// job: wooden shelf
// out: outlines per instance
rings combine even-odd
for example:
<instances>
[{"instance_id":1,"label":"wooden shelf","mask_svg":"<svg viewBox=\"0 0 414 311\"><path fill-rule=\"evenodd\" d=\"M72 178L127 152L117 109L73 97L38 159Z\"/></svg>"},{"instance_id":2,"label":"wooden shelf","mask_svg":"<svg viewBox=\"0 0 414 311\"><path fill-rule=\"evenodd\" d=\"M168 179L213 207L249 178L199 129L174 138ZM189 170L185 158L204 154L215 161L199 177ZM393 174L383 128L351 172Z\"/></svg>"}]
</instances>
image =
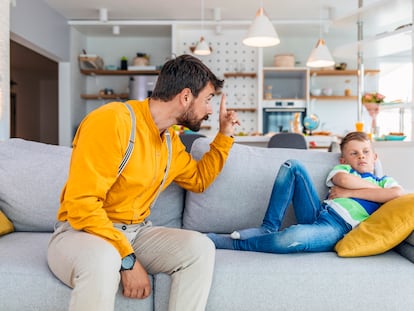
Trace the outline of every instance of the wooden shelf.
<instances>
[{"instance_id":1,"label":"wooden shelf","mask_svg":"<svg viewBox=\"0 0 414 311\"><path fill-rule=\"evenodd\" d=\"M233 107L235 108L227 108L227 110L231 110L237 112L256 112L257 109L255 108L239 108Z\"/></svg>"},{"instance_id":2,"label":"wooden shelf","mask_svg":"<svg viewBox=\"0 0 414 311\"><path fill-rule=\"evenodd\" d=\"M120 76L125 75L129 76L134 75L158 75L160 71L156 70L109 70L89 69L81 69L80 72L85 75L107 75Z\"/></svg>"},{"instance_id":3,"label":"wooden shelf","mask_svg":"<svg viewBox=\"0 0 414 311\"><path fill-rule=\"evenodd\" d=\"M310 99L327 100L357 100L357 96L310 96Z\"/></svg>"},{"instance_id":4,"label":"wooden shelf","mask_svg":"<svg viewBox=\"0 0 414 311\"><path fill-rule=\"evenodd\" d=\"M314 69L310 70L310 76L357 76L359 71L355 70L327 70L323 69L317 70ZM373 69L368 69L364 70L364 75L374 75L378 74L381 70Z\"/></svg>"},{"instance_id":5,"label":"wooden shelf","mask_svg":"<svg viewBox=\"0 0 414 311\"><path fill-rule=\"evenodd\" d=\"M102 95L98 94L81 94L81 98L87 100L93 100L112 99L127 99L129 98L129 94L125 93L122 93L120 94Z\"/></svg>"},{"instance_id":6,"label":"wooden shelf","mask_svg":"<svg viewBox=\"0 0 414 311\"><path fill-rule=\"evenodd\" d=\"M258 75L256 73L252 72L227 72L229 73L224 73L224 77L226 78L233 77L245 77L254 78Z\"/></svg>"}]
</instances>

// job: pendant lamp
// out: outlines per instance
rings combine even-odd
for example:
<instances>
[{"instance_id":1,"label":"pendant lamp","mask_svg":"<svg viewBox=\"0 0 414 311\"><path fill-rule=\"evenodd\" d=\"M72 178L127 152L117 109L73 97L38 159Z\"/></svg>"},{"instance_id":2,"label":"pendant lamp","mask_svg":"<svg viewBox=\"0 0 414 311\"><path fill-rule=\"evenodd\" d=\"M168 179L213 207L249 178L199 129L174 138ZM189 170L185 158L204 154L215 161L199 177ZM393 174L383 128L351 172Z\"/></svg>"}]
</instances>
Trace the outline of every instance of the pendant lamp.
<instances>
[{"instance_id":1,"label":"pendant lamp","mask_svg":"<svg viewBox=\"0 0 414 311\"><path fill-rule=\"evenodd\" d=\"M200 39L195 48L193 53L197 55L203 55L201 56L210 55L211 53L211 49L208 44L205 40L203 36L203 35L200 38ZM204 31L204 0L201 0L201 32L203 33Z\"/></svg>"},{"instance_id":2,"label":"pendant lamp","mask_svg":"<svg viewBox=\"0 0 414 311\"><path fill-rule=\"evenodd\" d=\"M279 37L273 25L269 19L264 11L263 7L260 7L256 14L255 18L249 28L246 36L242 41L244 45L255 47L267 47L276 45L280 43Z\"/></svg>"},{"instance_id":3,"label":"pendant lamp","mask_svg":"<svg viewBox=\"0 0 414 311\"><path fill-rule=\"evenodd\" d=\"M327 67L335 65L333 64L335 63L327 46L324 39L320 38L317 42L316 46L313 49L307 61L307 66L310 67Z\"/></svg>"},{"instance_id":4,"label":"pendant lamp","mask_svg":"<svg viewBox=\"0 0 414 311\"><path fill-rule=\"evenodd\" d=\"M306 65L309 67L317 68L333 66L335 63L329 50L326 44L324 39L322 39L322 25L321 18L322 12L321 14L322 9L320 4L320 33L319 38L308 59Z\"/></svg>"},{"instance_id":5,"label":"pendant lamp","mask_svg":"<svg viewBox=\"0 0 414 311\"><path fill-rule=\"evenodd\" d=\"M196 47L194 51L194 54L199 55L207 55L211 54L211 50L209 46L205 40L203 36L201 36L199 42L198 42Z\"/></svg>"}]
</instances>

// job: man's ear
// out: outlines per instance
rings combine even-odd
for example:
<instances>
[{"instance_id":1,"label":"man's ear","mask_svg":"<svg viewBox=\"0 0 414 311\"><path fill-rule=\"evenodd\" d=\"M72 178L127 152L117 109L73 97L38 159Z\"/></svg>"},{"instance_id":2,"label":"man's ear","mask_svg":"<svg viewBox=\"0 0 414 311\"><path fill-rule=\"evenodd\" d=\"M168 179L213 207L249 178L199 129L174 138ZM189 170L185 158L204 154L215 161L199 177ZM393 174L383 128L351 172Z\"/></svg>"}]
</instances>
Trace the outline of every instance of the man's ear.
<instances>
[{"instance_id":1,"label":"man's ear","mask_svg":"<svg viewBox=\"0 0 414 311\"><path fill-rule=\"evenodd\" d=\"M191 101L192 94L190 89L188 88L184 88L180 93L180 103L182 103L185 108Z\"/></svg>"}]
</instances>

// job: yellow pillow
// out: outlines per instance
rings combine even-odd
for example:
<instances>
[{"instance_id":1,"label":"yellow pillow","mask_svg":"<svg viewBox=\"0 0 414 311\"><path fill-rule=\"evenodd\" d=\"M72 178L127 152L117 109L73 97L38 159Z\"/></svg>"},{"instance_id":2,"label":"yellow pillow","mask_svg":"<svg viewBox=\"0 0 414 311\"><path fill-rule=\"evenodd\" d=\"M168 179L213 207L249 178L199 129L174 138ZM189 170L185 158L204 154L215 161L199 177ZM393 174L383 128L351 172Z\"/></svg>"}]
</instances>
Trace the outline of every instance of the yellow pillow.
<instances>
[{"instance_id":1,"label":"yellow pillow","mask_svg":"<svg viewBox=\"0 0 414 311\"><path fill-rule=\"evenodd\" d=\"M1 210L0 212L0 236L1 236L14 231L14 227L12 223L5 215Z\"/></svg>"},{"instance_id":2,"label":"yellow pillow","mask_svg":"<svg viewBox=\"0 0 414 311\"><path fill-rule=\"evenodd\" d=\"M414 192L392 200L384 204L365 221L346 235L345 237L336 244L335 249L339 256L345 257L369 256L386 252L396 246L409 236L414 229Z\"/></svg>"}]
</instances>

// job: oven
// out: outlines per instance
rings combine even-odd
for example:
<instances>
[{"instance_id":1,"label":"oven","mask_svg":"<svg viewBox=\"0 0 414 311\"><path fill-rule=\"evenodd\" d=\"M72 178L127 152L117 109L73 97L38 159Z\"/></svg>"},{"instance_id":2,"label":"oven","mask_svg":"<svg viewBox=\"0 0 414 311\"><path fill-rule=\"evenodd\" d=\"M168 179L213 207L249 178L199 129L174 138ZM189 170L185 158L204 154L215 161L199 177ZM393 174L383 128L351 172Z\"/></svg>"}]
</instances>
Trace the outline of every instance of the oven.
<instances>
[{"instance_id":1,"label":"oven","mask_svg":"<svg viewBox=\"0 0 414 311\"><path fill-rule=\"evenodd\" d=\"M293 100L291 101L288 100L284 101L265 101L262 106L263 110L263 133L265 134L270 132L272 133L285 132L303 132L303 121L306 115L306 102L301 100Z\"/></svg>"}]
</instances>

